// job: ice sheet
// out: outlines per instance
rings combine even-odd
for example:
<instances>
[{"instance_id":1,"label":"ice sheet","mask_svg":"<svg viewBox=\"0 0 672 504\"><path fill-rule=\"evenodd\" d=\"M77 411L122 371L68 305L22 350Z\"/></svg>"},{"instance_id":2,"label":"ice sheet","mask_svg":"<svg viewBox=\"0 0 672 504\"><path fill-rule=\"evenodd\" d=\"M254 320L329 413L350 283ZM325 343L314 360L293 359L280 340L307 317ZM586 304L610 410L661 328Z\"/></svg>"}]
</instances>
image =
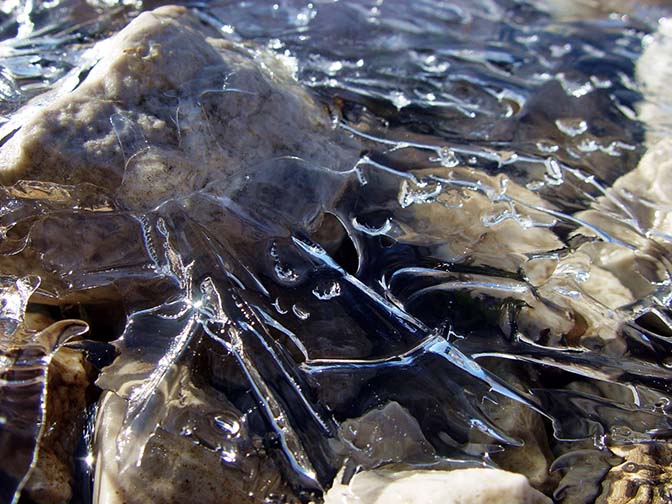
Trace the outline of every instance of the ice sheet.
<instances>
[{"instance_id":1,"label":"ice sheet","mask_svg":"<svg viewBox=\"0 0 672 504\"><path fill-rule=\"evenodd\" d=\"M667 105L654 71L640 63L667 55L666 25L658 26L659 6L608 16L593 11L561 20L526 2L484 0L477 2L208 2L138 14L157 5L74 1L6 4L2 11L0 128L2 321L0 414L16 420L2 423L0 445L19 454L12 464L0 464L4 502L28 492L44 421L49 360L62 344L82 351L97 369L98 407L88 410L96 443L82 442L96 470L92 483L73 468L71 485L78 500L156 502L193 498L242 502L319 500L342 468L346 480L358 470L394 464L407 468L499 467L521 473L548 495L594 497L626 457L621 447L664 446L669 435L672 322L670 312L669 126L655 120ZM56 323L37 333L25 325L27 315L48 312Z\"/></svg>"}]
</instances>

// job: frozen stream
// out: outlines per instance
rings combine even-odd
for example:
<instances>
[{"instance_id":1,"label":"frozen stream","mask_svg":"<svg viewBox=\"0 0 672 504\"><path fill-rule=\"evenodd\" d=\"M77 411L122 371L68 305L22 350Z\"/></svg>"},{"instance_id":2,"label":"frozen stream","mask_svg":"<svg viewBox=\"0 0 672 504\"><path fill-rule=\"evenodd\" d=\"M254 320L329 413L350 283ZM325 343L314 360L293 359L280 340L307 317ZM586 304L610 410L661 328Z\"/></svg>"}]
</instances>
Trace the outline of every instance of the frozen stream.
<instances>
[{"instance_id":1,"label":"frozen stream","mask_svg":"<svg viewBox=\"0 0 672 504\"><path fill-rule=\"evenodd\" d=\"M574 2L356 0L189 2L170 7L159 1L7 0L0 6L0 502L72 502L321 502L329 489L361 476L495 467L525 476L536 499L570 503L670 502L672 498L672 317L671 304L672 198L672 98L666 88L672 75L672 25L665 2L616 2L603 9Z\"/></svg>"}]
</instances>

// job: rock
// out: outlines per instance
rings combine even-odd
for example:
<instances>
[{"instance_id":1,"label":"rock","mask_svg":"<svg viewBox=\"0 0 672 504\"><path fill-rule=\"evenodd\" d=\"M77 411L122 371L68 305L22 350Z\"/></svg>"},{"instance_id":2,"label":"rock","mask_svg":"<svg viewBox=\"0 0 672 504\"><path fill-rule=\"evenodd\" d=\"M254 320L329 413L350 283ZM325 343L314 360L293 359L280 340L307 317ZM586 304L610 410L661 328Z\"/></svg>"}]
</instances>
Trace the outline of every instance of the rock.
<instances>
[{"instance_id":1,"label":"rock","mask_svg":"<svg viewBox=\"0 0 672 504\"><path fill-rule=\"evenodd\" d=\"M86 395L91 368L80 351L68 348L61 348L54 355L49 366L47 386L45 428L38 447L35 465L25 488L27 494L36 504L47 504L68 502L72 499L73 471L73 459L75 450L79 441L85 420L84 412L87 404Z\"/></svg>"},{"instance_id":2,"label":"rock","mask_svg":"<svg viewBox=\"0 0 672 504\"><path fill-rule=\"evenodd\" d=\"M587 243L566 254L555 254L566 247L548 224L554 220L540 209L552 211L558 210L534 192L503 175L491 176L470 168L455 168L446 173L441 168L413 171L418 178L438 173L445 179L459 181L461 185L451 188L448 183L436 201L410 197L412 203L396 212L402 232L394 236L398 241L431 247L434 256L446 262L502 270L501 275L491 277L455 278L456 289L460 281L473 281L475 285L468 288L469 295L475 298L482 294L501 299L511 298L524 302L517 319L519 329L530 339L560 346L579 346L583 338L591 337L603 341L613 341L617 336L623 315L617 310L635 301L633 294L610 266L610 243ZM522 276L524 280L514 285L503 272ZM411 194L411 183L404 181L401 194ZM436 188L423 186L415 190L429 192Z\"/></svg>"},{"instance_id":3,"label":"rock","mask_svg":"<svg viewBox=\"0 0 672 504\"><path fill-rule=\"evenodd\" d=\"M341 436L345 442L355 450L348 454L360 467L370 469L390 463L421 463L433 462L436 457L435 450L425 438L417 421L405 408L395 401L391 401L381 408L372 410L358 418L345 420L340 426Z\"/></svg>"},{"instance_id":4,"label":"rock","mask_svg":"<svg viewBox=\"0 0 672 504\"><path fill-rule=\"evenodd\" d=\"M672 168L672 138L664 138L652 145L643 157L636 169L618 179L614 185L613 190L635 208L640 225L646 228L668 236L672 236L672 216L669 210L672 206L672 181L670 181L669 173Z\"/></svg>"},{"instance_id":5,"label":"rock","mask_svg":"<svg viewBox=\"0 0 672 504\"><path fill-rule=\"evenodd\" d=\"M672 106L672 99L669 92L669 84L672 74L670 63L672 52L672 20L661 16L658 20L658 29L649 38L645 40L644 49L636 65L636 76L645 97L638 105L638 118L647 124L646 138L647 143L651 146L668 137L672 123L670 119L670 110Z\"/></svg>"},{"instance_id":6,"label":"rock","mask_svg":"<svg viewBox=\"0 0 672 504\"><path fill-rule=\"evenodd\" d=\"M529 337L535 340L546 338L551 342L556 342L563 345L578 346L587 338L596 338L600 341L613 341L617 338L623 315L618 309L634 301L633 295L617 276L599 264L597 257L600 250L606 249L602 243L596 245L591 243L580 247L576 251L557 261L547 270L546 275L538 275L535 279L535 302L521 309L518 321L520 329Z\"/></svg>"},{"instance_id":7,"label":"rock","mask_svg":"<svg viewBox=\"0 0 672 504\"><path fill-rule=\"evenodd\" d=\"M69 501L72 494L74 452L82 433L86 403L86 390L89 384L89 368L81 352L61 345L87 332L88 326L80 320L62 320L54 323L47 314L27 309L28 300L37 283L34 278L14 279L2 277L2 288L4 305L0 311L0 371L4 380L0 402L0 416L6 421L0 422L0 457L11 461L2 468L3 484L0 488L0 500L13 503L21 494L29 495L31 502L46 503Z\"/></svg>"},{"instance_id":8,"label":"rock","mask_svg":"<svg viewBox=\"0 0 672 504\"><path fill-rule=\"evenodd\" d=\"M358 159L359 145L342 130L334 127L329 113L293 76L293 70L285 61L263 49L225 40L219 32L203 24L186 9L172 6L141 14L119 33L91 48L88 59L98 62L73 90L71 76L63 79L48 97L41 96L24 107L0 131L0 181L14 186L7 188L6 201L21 201L18 214L40 204L45 217L24 227L14 226L9 215L3 222L18 245L16 250L0 255L0 266L5 273L39 275L42 280L39 303L117 302L119 297L114 270L134 265L148 272L153 261L144 246L143 229L133 214L121 214L114 210L147 211L173 198L205 193L212 197L250 198L284 210L295 202L292 195L278 193L277 188L287 187L286 178L302 169L340 178L335 184L322 182L322 193L315 195L299 192L306 188L292 185L305 204L294 208L297 213L309 205L319 209L325 190L328 198L338 198L347 177L341 175L351 169ZM188 210L196 221L211 228L215 224L230 231L237 224L247 233L250 226L222 215L222 208L200 204ZM71 210L76 207L101 212L96 216ZM93 207L77 198L97 200Z\"/></svg>"},{"instance_id":9,"label":"rock","mask_svg":"<svg viewBox=\"0 0 672 504\"><path fill-rule=\"evenodd\" d=\"M269 226L278 225L271 212L279 207L293 219L309 205L314 216L325 199L334 198L340 192L328 176L350 170L359 157L358 145L341 130L334 128L328 112L293 78L291 66L264 50L228 41L184 8L165 7L139 15L121 32L91 49L97 63L73 90L67 87L70 80L66 78L53 93L27 105L0 134L6 140L0 149L0 181L18 185L26 179L76 194L87 193L92 185L113 200L98 216L77 218L76 205L65 204L65 215L48 215L32 227L26 248L3 260L3 270L40 272L43 288L64 303L58 289L87 291L88 301L97 294L88 292L88 285L70 281L69 276L86 276L86 271L151 264L151 242L146 248L141 225L131 213L114 212L119 209L142 213L166 202L209 190L235 198L251 198L250 210L273 206L263 215ZM245 438L250 455L242 458L251 481L244 482L240 471L222 463L223 451L183 437L178 429L168 430L154 424L143 440L139 459L118 461L119 416L125 412L126 401L108 392L98 420L96 493L100 502L173 502L177 499L216 502L246 502L252 490L260 495L291 495L266 449ZM36 469L35 495L46 502L68 500L70 476L66 468L56 465ZM231 224L202 205L189 213L200 225L226 227ZM328 196L311 192L317 184L306 173L304 187L297 183L299 169L326 172L321 188ZM112 276L93 280L97 287L115 282ZM40 194L48 209L61 203ZM294 194L307 201L297 206ZM43 460L48 462L51 451L45 450ZM150 490L145 484L149 478L154 482ZM290 191L284 186L291 176Z\"/></svg>"},{"instance_id":10,"label":"rock","mask_svg":"<svg viewBox=\"0 0 672 504\"><path fill-rule=\"evenodd\" d=\"M394 213L401 224L401 232L394 238L402 242L432 247L436 257L449 262L461 262L468 261L475 266L485 266L515 273L530 255L560 248L563 242L546 226L532 226L532 222L550 223L553 219L541 212L515 206L516 215L505 197L509 196L534 206L545 208L550 205L533 192L517 184L505 175L492 176L471 168L458 167L449 170L437 168L413 171L418 180L428 176L437 175L468 185L466 189L460 185L439 187L443 192L435 201L425 195L437 189L437 183L426 187L424 183L417 187L413 182L403 181L399 197L401 208Z\"/></svg>"},{"instance_id":11,"label":"rock","mask_svg":"<svg viewBox=\"0 0 672 504\"><path fill-rule=\"evenodd\" d=\"M325 504L421 504L483 504L497 502L512 504L551 504L551 500L533 488L524 476L496 469L473 468L448 471L417 470L396 472L382 470L361 472L355 475L348 485L335 484L325 497Z\"/></svg>"},{"instance_id":12,"label":"rock","mask_svg":"<svg viewBox=\"0 0 672 504\"><path fill-rule=\"evenodd\" d=\"M610 451L623 459L622 463L613 467L605 477L602 484L602 495L595 501L610 504L658 504L669 503L672 499L672 447L669 443L657 442L656 443L623 445L610 447Z\"/></svg>"},{"instance_id":13,"label":"rock","mask_svg":"<svg viewBox=\"0 0 672 504\"><path fill-rule=\"evenodd\" d=\"M646 18L653 19L663 14L669 4L664 0L533 0L534 4L547 11L560 20L570 21L603 18L615 12L633 16L642 16Z\"/></svg>"},{"instance_id":14,"label":"rock","mask_svg":"<svg viewBox=\"0 0 672 504\"><path fill-rule=\"evenodd\" d=\"M94 499L101 504L197 502L206 503L234 503L249 504L259 502L269 496L281 496L291 502L298 501L285 483L270 457L264 456L263 449L249 450L234 445L238 439L247 437L243 421L236 424L238 431L229 439L220 434L205 437L207 426L217 414L218 403L211 400L210 410L196 407L203 399L183 390L179 398L161 398L162 403L167 403L165 415L158 424L149 426L151 434L134 432L130 439L124 439L123 430L128 403L113 392L105 392L100 402L100 412L97 418L95 446L96 470L94 482ZM140 458L129 463L119 449L120 443L130 442L142 445Z\"/></svg>"},{"instance_id":15,"label":"rock","mask_svg":"<svg viewBox=\"0 0 672 504\"><path fill-rule=\"evenodd\" d=\"M140 15L115 36L92 49L100 59L73 91L58 89L49 101L43 98L17 114L22 123L3 126L2 132L7 140L0 150L0 178L5 185L21 179L35 179L63 184L94 184L116 194L121 205L133 209L151 208L169 198L184 196L202 189L215 180L225 180L235 171L254 169L259 163L288 156L336 170L351 169L357 158L356 146L342 131L333 129L329 115L292 76L292 70L281 60L260 49L224 40L217 31L204 25L185 8L164 7Z\"/></svg>"},{"instance_id":16,"label":"rock","mask_svg":"<svg viewBox=\"0 0 672 504\"><path fill-rule=\"evenodd\" d=\"M646 141L648 149L635 169L617 179L607 193L611 201L606 197L599 197L599 208L614 209L613 201L622 202L632 214L635 224L644 236L655 239L669 250L672 233L672 219L670 215L672 186L669 176L672 141L669 136L671 124L669 117L672 106L668 83L672 77L670 71L670 56L672 49L672 21L661 16L656 33L644 41L644 49L636 64L636 76L644 98L638 104L638 118L646 125ZM603 262L615 275L627 278L626 284L650 284L662 280L666 272L655 272L644 282L634 280L632 272L642 268L632 255L621 249L620 253L602 252ZM578 216L610 233L626 237L641 251L650 252L651 244L643 237L625 228L622 223L597 210L589 210L578 214ZM635 292L636 297L642 297L649 293ZM582 228L581 233L591 235L590 231ZM603 248L608 249L609 245L604 243Z\"/></svg>"},{"instance_id":17,"label":"rock","mask_svg":"<svg viewBox=\"0 0 672 504\"><path fill-rule=\"evenodd\" d=\"M533 487L547 494L551 494L557 484L557 475L550 474L550 469L553 458L549 445L549 435L544 424L544 418L538 413L526 406L509 398L502 396L497 398L497 402L484 401L482 405L483 410L491 420L509 435L523 442L522 446L507 446L503 451L491 453L491 458L501 469L514 473L519 473L525 476ZM501 361L489 366L489 370L501 377L505 377L510 384L520 389L524 387L525 380L521 379L522 371L511 362Z\"/></svg>"}]
</instances>

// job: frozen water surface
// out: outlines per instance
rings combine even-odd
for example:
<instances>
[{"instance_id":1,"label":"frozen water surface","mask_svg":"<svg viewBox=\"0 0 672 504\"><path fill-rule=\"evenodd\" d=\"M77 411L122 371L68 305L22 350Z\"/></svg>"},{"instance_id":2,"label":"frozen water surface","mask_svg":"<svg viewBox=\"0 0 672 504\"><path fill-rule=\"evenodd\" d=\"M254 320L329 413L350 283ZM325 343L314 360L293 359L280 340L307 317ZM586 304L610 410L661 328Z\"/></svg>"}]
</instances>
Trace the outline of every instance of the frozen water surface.
<instances>
[{"instance_id":1,"label":"frozen water surface","mask_svg":"<svg viewBox=\"0 0 672 504\"><path fill-rule=\"evenodd\" d=\"M665 3L625 2L607 7L513 1L215 1L160 8L161 2L16 0L0 3L0 291L0 502L319 502L334 483L347 483L358 471L499 468L524 474L535 488L561 502L665 501L670 498L672 359L670 130L666 86L672 39Z\"/></svg>"}]
</instances>

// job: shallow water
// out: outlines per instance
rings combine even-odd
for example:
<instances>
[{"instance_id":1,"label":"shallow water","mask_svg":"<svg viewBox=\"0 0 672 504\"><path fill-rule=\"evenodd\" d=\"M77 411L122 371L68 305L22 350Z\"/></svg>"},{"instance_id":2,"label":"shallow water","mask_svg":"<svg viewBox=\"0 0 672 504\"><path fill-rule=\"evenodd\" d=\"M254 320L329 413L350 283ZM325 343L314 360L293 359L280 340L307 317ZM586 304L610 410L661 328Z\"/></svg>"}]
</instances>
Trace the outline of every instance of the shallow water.
<instances>
[{"instance_id":1,"label":"shallow water","mask_svg":"<svg viewBox=\"0 0 672 504\"><path fill-rule=\"evenodd\" d=\"M0 454L17 454L2 476L2 501L12 502L26 483L44 416L44 370L58 345L82 350L98 371L96 393L113 390L121 424L115 440L121 478L150 502L155 497L142 478L170 478L151 462L174 447L192 447L201 463L222 465L213 473L255 501L305 501L320 497L343 465L350 473L387 464L437 468L496 465L523 471L511 461L522 442L539 448L539 458L556 472L536 483L547 494L581 503L597 496L605 473L624 461L609 450L612 446L662 442L670 436L671 350L669 230L659 225L670 209L616 181L636 169L648 149L651 128L636 115L647 94L637 79L636 62L652 36L660 10L643 8L635 13L563 21L519 1L331 1L301 2L189 2L203 21L231 40L254 43L276 53L315 94L332 117L334 128L350 136L360 152L353 166L315 164L293 156L275 157L146 210L128 210L113 191L89 185L26 181L2 188L2 340L3 391L0 410L10 420L0 426ZM92 65L84 50L119 29L140 11L161 3L23 2L3 4L0 87L5 142L21 125L20 107L63 78L84 81ZM126 161L152 147L122 115L110 117ZM25 310L88 323L61 328L29 338L22 316ZM92 500L91 467L77 464L73 501ZM92 454L92 406L79 451ZM32 373L31 392L17 398L27 360ZM509 419L521 417L535 425L523 430Z\"/></svg>"}]
</instances>

